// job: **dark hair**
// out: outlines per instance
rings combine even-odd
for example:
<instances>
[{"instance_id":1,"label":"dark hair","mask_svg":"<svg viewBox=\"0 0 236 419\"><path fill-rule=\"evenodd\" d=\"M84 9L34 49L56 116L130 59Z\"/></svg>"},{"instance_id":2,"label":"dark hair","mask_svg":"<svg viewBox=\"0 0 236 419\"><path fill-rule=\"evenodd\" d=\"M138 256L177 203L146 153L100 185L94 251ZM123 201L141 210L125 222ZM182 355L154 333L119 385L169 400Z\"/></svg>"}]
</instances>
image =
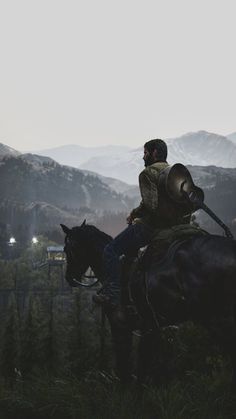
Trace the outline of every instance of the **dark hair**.
<instances>
[{"instance_id":1,"label":"dark hair","mask_svg":"<svg viewBox=\"0 0 236 419\"><path fill-rule=\"evenodd\" d=\"M158 161L166 161L167 155L167 146L165 142L161 139L154 139L145 143L144 146L148 151L150 153L151 153L156 149L158 153Z\"/></svg>"}]
</instances>

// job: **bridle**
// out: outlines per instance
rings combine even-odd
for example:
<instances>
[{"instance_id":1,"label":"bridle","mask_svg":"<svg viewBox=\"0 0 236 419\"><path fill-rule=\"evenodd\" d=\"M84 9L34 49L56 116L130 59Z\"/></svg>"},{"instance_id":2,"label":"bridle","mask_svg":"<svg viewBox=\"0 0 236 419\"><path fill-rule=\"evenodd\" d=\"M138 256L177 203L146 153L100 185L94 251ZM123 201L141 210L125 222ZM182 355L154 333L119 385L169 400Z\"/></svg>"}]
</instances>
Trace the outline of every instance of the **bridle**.
<instances>
[{"instance_id":1,"label":"bridle","mask_svg":"<svg viewBox=\"0 0 236 419\"><path fill-rule=\"evenodd\" d=\"M65 242L64 251L66 255L67 265L69 268L69 264L75 264L73 251L73 247L76 246L77 241L75 239L71 239L66 236L65 238ZM67 282L69 282L71 286L76 287L82 286L83 287L90 288L96 285L99 281L99 279L90 284L80 281L74 278ZM78 276L85 278L83 279L88 279L95 278L95 276L89 275L87 275L82 273ZM85 270L86 273L88 267Z\"/></svg>"}]
</instances>

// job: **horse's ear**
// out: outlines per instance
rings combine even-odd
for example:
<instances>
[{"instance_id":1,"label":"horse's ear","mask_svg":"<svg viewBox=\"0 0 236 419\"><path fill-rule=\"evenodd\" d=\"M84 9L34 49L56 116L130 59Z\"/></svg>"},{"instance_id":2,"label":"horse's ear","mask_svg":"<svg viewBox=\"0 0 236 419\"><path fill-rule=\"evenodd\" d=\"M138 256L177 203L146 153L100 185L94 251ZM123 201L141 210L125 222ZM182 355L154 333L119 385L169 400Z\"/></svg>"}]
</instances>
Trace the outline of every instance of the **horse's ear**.
<instances>
[{"instance_id":1,"label":"horse's ear","mask_svg":"<svg viewBox=\"0 0 236 419\"><path fill-rule=\"evenodd\" d=\"M80 227L81 227L85 226L86 222L86 218L81 225Z\"/></svg>"},{"instance_id":2,"label":"horse's ear","mask_svg":"<svg viewBox=\"0 0 236 419\"><path fill-rule=\"evenodd\" d=\"M61 227L64 233L67 235L69 234L70 230L68 227L63 224L60 224Z\"/></svg>"}]
</instances>

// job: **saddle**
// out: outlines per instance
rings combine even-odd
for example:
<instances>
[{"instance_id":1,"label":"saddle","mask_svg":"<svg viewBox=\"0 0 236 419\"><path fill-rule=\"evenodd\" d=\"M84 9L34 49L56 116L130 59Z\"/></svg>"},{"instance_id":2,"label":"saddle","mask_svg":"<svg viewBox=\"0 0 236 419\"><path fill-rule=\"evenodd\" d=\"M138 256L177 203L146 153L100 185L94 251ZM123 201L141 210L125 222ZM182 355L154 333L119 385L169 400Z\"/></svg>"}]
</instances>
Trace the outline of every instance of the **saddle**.
<instances>
[{"instance_id":1,"label":"saddle","mask_svg":"<svg viewBox=\"0 0 236 419\"><path fill-rule=\"evenodd\" d=\"M169 229L157 230L154 234L151 241L142 257L142 264L144 268L148 266L150 262L156 261L156 263L161 264L164 259L168 259L168 254L173 253L173 249L180 243L189 239L193 237L205 235L209 235L209 233L198 226L193 224L181 224L170 227Z\"/></svg>"}]
</instances>

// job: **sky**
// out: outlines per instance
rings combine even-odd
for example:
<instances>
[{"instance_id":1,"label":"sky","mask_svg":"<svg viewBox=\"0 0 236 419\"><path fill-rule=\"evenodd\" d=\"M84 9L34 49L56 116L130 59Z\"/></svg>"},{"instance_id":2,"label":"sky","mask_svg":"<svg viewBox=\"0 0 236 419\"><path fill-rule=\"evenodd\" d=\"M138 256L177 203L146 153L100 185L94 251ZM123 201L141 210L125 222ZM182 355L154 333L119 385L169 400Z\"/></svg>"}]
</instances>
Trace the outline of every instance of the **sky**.
<instances>
[{"instance_id":1,"label":"sky","mask_svg":"<svg viewBox=\"0 0 236 419\"><path fill-rule=\"evenodd\" d=\"M235 22L236 0L60 0L0 0L0 142L19 150L38 150L68 144L92 146L112 144L128 145L132 147L140 146L148 139L177 137L187 132L203 130L225 135L236 131L235 99L236 95L236 58L235 50L236 28Z\"/></svg>"}]
</instances>

